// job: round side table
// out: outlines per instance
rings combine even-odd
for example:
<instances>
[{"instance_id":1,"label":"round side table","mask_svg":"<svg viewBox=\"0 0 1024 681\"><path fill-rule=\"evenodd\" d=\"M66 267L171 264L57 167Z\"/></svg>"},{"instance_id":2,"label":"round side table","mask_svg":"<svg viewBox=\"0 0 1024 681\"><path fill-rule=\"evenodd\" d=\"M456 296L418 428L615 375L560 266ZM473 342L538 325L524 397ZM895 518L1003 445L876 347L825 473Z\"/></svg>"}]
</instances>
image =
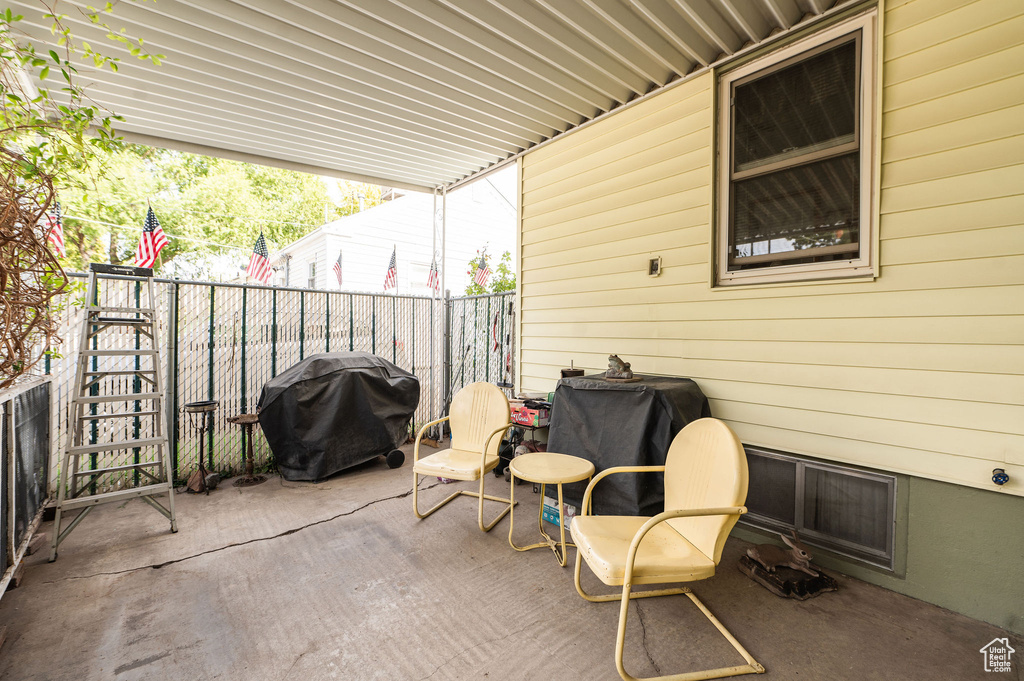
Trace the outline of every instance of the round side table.
<instances>
[{"instance_id":1,"label":"round side table","mask_svg":"<svg viewBox=\"0 0 1024 681\"><path fill-rule=\"evenodd\" d=\"M538 452L524 454L512 459L509 466L511 474L510 497L513 509L510 513L509 543L516 551L527 551L535 548L550 547L563 568L567 563L562 484L590 479L595 471L594 463L581 458L552 452ZM514 524L514 493L517 478L541 485L541 501L538 516L538 526L541 534L545 541L527 546L517 546L512 539ZM547 484L557 484L561 551L559 553L559 543L545 532L543 526L543 495ZM569 542L568 546L575 546Z\"/></svg>"}]
</instances>

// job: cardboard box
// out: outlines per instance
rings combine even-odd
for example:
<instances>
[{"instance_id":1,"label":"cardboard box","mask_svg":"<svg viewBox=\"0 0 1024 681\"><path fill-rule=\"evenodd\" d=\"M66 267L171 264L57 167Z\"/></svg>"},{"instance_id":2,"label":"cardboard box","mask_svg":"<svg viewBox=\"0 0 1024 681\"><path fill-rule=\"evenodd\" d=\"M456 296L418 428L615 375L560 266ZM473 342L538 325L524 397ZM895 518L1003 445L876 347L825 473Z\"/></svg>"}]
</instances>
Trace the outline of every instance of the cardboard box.
<instances>
[{"instance_id":1,"label":"cardboard box","mask_svg":"<svg viewBox=\"0 0 1024 681\"><path fill-rule=\"evenodd\" d=\"M533 427L540 427L547 426L550 422L550 409L530 409L525 407L521 400L510 400L510 416L512 421L516 424Z\"/></svg>"},{"instance_id":2,"label":"cardboard box","mask_svg":"<svg viewBox=\"0 0 1024 681\"><path fill-rule=\"evenodd\" d=\"M560 517L558 509L558 503L556 499L544 496L543 501L542 517L544 521L557 526L559 525ZM566 520L565 529L568 530L572 519L577 515L577 511L576 507L569 504L564 504L564 508L565 512L564 516Z\"/></svg>"}]
</instances>

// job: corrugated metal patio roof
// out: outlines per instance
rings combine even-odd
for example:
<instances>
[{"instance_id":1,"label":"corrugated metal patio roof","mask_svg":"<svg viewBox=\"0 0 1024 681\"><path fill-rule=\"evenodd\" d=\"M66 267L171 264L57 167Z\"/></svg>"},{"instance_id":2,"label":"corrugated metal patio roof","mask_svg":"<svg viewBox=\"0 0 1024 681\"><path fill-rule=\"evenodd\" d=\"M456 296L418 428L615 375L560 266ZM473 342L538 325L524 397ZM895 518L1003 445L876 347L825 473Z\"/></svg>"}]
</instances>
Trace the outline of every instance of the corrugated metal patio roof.
<instances>
[{"instance_id":1,"label":"corrugated metal patio roof","mask_svg":"<svg viewBox=\"0 0 1024 681\"><path fill-rule=\"evenodd\" d=\"M352 178L389 186L424 189L450 185L717 61L844 3L830 0L167 0L118 3L111 22L166 57L160 67L130 57L75 11L85 2L67 0L63 10L73 33L123 60L118 73L81 70L93 100L127 119L117 128L131 141ZM38 37L49 39L49 25L33 2L22 0L11 4Z\"/></svg>"}]
</instances>

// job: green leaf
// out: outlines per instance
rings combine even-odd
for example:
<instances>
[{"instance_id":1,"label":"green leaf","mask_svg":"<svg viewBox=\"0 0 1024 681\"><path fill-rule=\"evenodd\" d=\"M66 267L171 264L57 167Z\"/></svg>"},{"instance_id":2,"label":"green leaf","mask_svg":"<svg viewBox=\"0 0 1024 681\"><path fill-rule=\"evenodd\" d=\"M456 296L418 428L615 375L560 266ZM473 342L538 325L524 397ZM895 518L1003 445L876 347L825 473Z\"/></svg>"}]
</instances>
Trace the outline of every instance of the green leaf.
<instances>
[{"instance_id":1,"label":"green leaf","mask_svg":"<svg viewBox=\"0 0 1024 681\"><path fill-rule=\"evenodd\" d=\"M51 49L49 52L49 54L54 61L59 65L61 61L59 56L58 56L57 52Z\"/></svg>"},{"instance_id":2,"label":"green leaf","mask_svg":"<svg viewBox=\"0 0 1024 681\"><path fill-rule=\"evenodd\" d=\"M44 80L48 77L50 69L50 68L51 67L47 66L41 70L39 74L39 78L40 80Z\"/></svg>"}]
</instances>

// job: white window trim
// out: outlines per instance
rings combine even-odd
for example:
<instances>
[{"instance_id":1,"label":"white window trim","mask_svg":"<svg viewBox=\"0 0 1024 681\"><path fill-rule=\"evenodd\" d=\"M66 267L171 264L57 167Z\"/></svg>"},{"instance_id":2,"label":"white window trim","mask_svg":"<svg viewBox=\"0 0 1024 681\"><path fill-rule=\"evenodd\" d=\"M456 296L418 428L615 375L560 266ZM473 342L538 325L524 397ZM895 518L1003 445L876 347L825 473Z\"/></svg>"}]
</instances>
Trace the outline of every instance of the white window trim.
<instances>
[{"instance_id":1,"label":"white window trim","mask_svg":"<svg viewBox=\"0 0 1024 681\"><path fill-rule=\"evenodd\" d=\"M718 206L716 228L716 265L715 282L718 287L745 284L766 284L814 280L874 277L877 273L877 252L876 243L877 221L872 194L875 186L875 172L874 153L878 122L876 114L877 50L876 32L877 18L874 10L828 28L746 64L721 76L718 84L719 112L717 123L719 144L717 200ZM733 82L762 70L771 68L779 62L799 56L825 43L840 38L858 30L862 31L860 63L860 144L859 151L860 171L860 253L858 258L850 260L775 266L767 269L728 271L728 265L732 114L731 91Z\"/></svg>"}]
</instances>

